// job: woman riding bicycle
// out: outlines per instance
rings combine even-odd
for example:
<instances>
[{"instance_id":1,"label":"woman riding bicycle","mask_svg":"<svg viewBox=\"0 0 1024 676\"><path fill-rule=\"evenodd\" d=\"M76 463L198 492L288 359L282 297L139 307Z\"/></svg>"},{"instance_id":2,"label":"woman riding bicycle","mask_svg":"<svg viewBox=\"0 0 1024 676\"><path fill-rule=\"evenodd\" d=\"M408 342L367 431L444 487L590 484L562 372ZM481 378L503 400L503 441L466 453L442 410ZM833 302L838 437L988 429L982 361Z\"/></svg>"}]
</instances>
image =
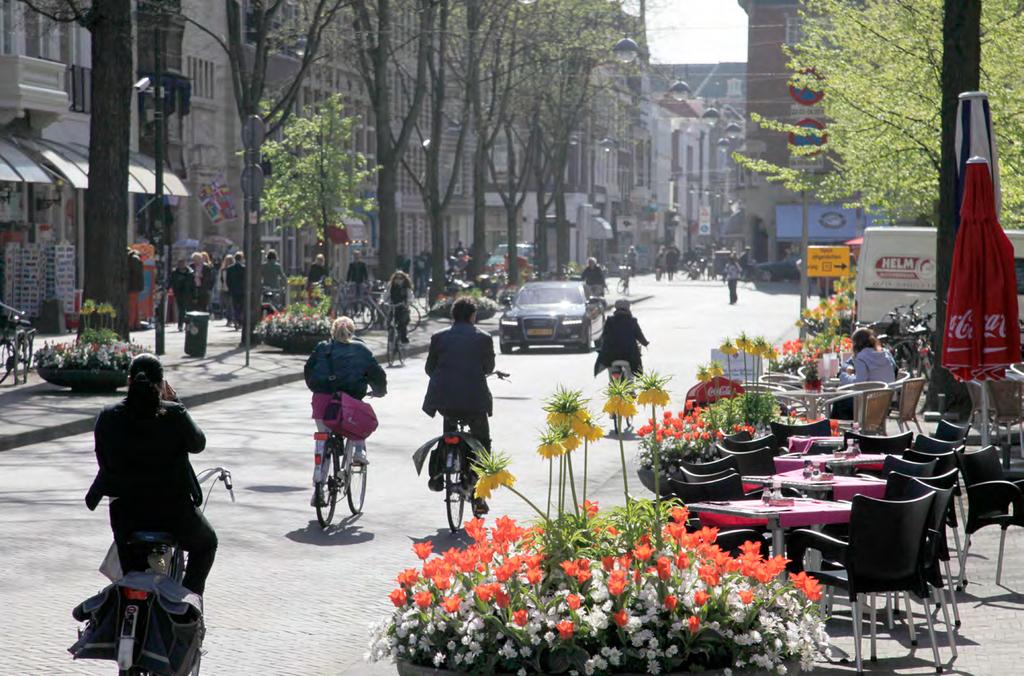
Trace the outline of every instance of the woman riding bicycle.
<instances>
[{"instance_id":1,"label":"woman riding bicycle","mask_svg":"<svg viewBox=\"0 0 1024 676\"><path fill-rule=\"evenodd\" d=\"M324 412L336 392L341 392L361 401L371 389L375 397L383 397L387 391L386 374L365 344L354 337L355 325L351 318L342 315L332 323L332 339L320 342L307 360L304 369L305 382L313 393L311 401L312 415L318 432L326 432L330 430L324 423ZM368 464L365 441L355 441L352 464Z\"/></svg>"},{"instance_id":2,"label":"woman riding bicycle","mask_svg":"<svg viewBox=\"0 0 1024 676\"><path fill-rule=\"evenodd\" d=\"M146 561L137 561L127 544L133 532L147 530L171 533L188 555L183 586L200 595L204 593L206 579L212 567L218 543L216 534L199 509L202 495L189 459L189 454L204 451L206 438L164 379L161 362L151 354L135 356L130 365L128 394L123 401L106 407L99 415L95 428L95 450L99 470L86 496L86 505L93 511L103 496L110 497L109 514L122 571L146 570Z\"/></svg>"},{"instance_id":3,"label":"woman riding bicycle","mask_svg":"<svg viewBox=\"0 0 1024 676\"><path fill-rule=\"evenodd\" d=\"M644 335L635 317L631 313L629 300L619 298L615 303L615 312L607 319L604 329L601 347L595 365L595 376L603 369L610 367L615 361L628 361L632 372L638 374L642 372L641 345L648 346L649 342Z\"/></svg>"},{"instance_id":4,"label":"woman riding bicycle","mask_svg":"<svg viewBox=\"0 0 1024 676\"><path fill-rule=\"evenodd\" d=\"M410 322L410 313L409 306L414 298L413 284L409 276L405 272L398 270L391 276L387 289L388 298L395 314L395 322L398 328L399 338L402 343L409 343L408 334L408 326Z\"/></svg>"}]
</instances>

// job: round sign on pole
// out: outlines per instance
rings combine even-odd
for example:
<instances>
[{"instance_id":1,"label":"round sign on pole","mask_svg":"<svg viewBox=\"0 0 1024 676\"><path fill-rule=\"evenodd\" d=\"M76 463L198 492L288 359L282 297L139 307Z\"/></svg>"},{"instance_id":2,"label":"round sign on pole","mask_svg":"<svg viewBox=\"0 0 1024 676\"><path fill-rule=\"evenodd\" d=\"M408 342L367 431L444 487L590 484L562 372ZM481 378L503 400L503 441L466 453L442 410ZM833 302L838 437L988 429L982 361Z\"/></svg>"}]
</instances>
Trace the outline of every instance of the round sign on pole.
<instances>
[{"instance_id":1,"label":"round sign on pole","mask_svg":"<svg viewBox=\"0 0 1024 676\"><path fill-rule=\"evenodd\" d=\"M259 116L253 115L247 118L243 123L242 128L242 137L243 145L247 148L255 148L261 145L265 136L265 124Z\"/></svg>"},{"instance_id":2,"label":"round sign on pole","mask_svg":"<svg viewBox=\"0 0 1024 676\"><path fill-rule=\"evenodd\" d=\"M799 135L793 132L789 133L789 144L798 148L802 148L814 146L821 147L825 146L827 142L827 134L824 133L825 125L818 121L811 118L806 118L796 122L796 126L821 132L821 134L811 135Z\"/></svg>"},{"instance_id":3,"label":"round sign on pole","mask_svg":"<svg viewBox=\"0 0 1024 676\"><path fill-rule=\"evenodd\" d=\"M792 81L789 85L789 92L791 97L799 104L805 106L813 106L819 103L824 98L825 93L807 85L800 86ZM801 75L810 76L820 80L820 77L814 69L801 70Z\"/></svg>"}]
</instances>

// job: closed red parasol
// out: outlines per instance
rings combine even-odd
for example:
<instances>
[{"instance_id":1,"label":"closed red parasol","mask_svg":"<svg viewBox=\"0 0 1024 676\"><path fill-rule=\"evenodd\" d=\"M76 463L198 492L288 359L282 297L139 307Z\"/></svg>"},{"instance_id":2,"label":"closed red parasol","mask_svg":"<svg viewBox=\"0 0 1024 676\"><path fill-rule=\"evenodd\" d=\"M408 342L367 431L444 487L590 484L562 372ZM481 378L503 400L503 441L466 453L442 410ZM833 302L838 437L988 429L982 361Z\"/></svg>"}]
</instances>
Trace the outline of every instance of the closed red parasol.
<instances>
[{"instance_id":1,"label":"closed red parasol","mask_svg":"<svg viewBox=\"0 0 1024 676\"><path fill-rule=\"evenodd\" d=\"M1013 249L996 216L994 188L987 161L981 158L972 158L968 163L966 184L961 212L961 225L957 233L948 295L943 344L942 364L960 380L997 380L1003 378L1008 367L1021 360L1016 281Z\"/></svg>"}]
</instances>

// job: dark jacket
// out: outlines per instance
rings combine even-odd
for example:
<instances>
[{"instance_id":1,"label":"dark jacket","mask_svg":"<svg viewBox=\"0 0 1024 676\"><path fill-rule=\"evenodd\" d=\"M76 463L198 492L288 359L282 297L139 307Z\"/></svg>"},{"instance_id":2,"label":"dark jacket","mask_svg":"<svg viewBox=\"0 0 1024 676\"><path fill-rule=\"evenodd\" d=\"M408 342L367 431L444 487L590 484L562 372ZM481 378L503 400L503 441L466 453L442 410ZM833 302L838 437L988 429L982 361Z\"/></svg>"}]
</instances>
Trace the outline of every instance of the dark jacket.
<instances>
[{"instance_id":1,"label":"dark jacket","mask_svg":"<svg viewBox=\"0 0 1024 676\"><path fill-rule=\"evenodd\" d=\"M326 266L316 263L310 265L307 277L307 283L311 285L319 283L326 277Z\"/></svg>"},{"instance_id":2,"label":"dark jacket","mask_svg":"<svg viewBox=\"0 0 1024 676\"><path fill-rule=\"evenodd\" d=\"M368 269L364 261L354 261L349 266L346 281L359 284L366 283L369 279Z\"/></svg>"},{"instance_id":3,"label":"dark jacket","mask_svg":"<svg viewBox=\"0 0 1024 676\"><path fill-rule=\"evenodd\" d=\"M193 282L192 271L187 268L183 269L175 268L171 274L170 284L176 298L180 300L183 299L188 299L192 297Z\"/></svg>"},{"instance_id":4,"label":"dark jacket","mask_svg":"<svg viewBox=\"0 0 1024 676\"><path fill-rule=\"evenodd\" d=\"M202 496L188 457L190 453L199 453L205 449L206 437L182 404L163 402L163 413L152 418L138 419L131 415L126 403L122 402L105 407L97 419L94 432L98 472L86 496L86 504L91 510L96 507L103 496L125 498L134 501L168 503L178 502L200 504Z\"/></svg>"},{"instance_id":5,"label":"dark jacket","mask_svg":"<svg viewBox=\"0 0 1024 676\"><path fill-rule=\"evenodd\" d=\"M245 292L245 281L246 269L244 263L235 262L225 270L226 285L230 296L239 297L244 296Z\"/></svg>"},{"instance_id":6,"label":"dark jacket","mask_svg":"<svg viewBox=\"0 0 1024 676\"><path fill-rule=\"evenodd\" d=\"M601 368L609 366L616 360L628 360L634 373L642 372L642 363L639 345L647 346L648 342L639 326L637 321L628 310L617 309L606 321L603 334L601 346L595 366L595 374L599 372Z\"/></svg>"},{"instance_id":7,"label":"dark jacket","mask_svg":"<svg viewBox=\"0 0 1024 676\"><path fill-rule=\"evenodd\" d=\"M144 267L141 259L137 252L133 252L128 257L128 289L129 293L138 293L144 290Z\"/></svg>"},{"instance_id":8,"label":"dark jacket","mask_svg":"<svg viewBox=\"0 0 1024 676\"><path fill-rule=\"evenodd\" d=\"M432 335L425 370L430 379L422 410L432 417L439 411L442 415L457 414L492 414L492 399L485 377L495 369L495 358L492 338L468 323L458 322L448 329Z\"/></svg>"},{"instance_id":9,"label":"dark jacket","mask_svg":"<svg viewBox=\"0 0 1024 676\"><path fill-rule=\"evenodd\" d=\"M385 373L371 352L363 342L354 339L350 344L330 340L320 342L308 358L304 368L304 374L307 385L315 392L331 394L339 391L361 400L366 396L369 387L378 396L384 396L387 391L387 381ZM334 376L334 385L330 387L315 387L310 384L315 382L319 365L324 357L330 357L330 366L326 371Z\"/></svg>"},{"instance_id":10,"label":"dark jacket","mask_svg":"<svg viewBox=\"0 0 1024 676\"><path fill-rule=\"evenodd\" d=\"M590 267L584 268L581 274L583 283L589 286L605 286L605 277L602 269L598 266Z\"/></svg>"}]
</instances>

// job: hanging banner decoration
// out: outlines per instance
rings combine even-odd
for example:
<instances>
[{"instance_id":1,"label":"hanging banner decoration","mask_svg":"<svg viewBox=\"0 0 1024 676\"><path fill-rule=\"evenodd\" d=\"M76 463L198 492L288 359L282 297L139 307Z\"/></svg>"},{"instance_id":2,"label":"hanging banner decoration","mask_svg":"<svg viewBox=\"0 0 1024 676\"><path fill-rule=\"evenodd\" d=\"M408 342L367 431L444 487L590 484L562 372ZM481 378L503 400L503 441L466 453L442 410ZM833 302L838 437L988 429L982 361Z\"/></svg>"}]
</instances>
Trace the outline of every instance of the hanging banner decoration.
<instances>
[{"instance_id":1,"label":"hanging banner decoration","mask_svg":"<svg viewBox=\"0 0 1024 676\"><path fill-rule=\"evenodd\" d=\"M216 225L228 220L235 220L237 214L232 196L228 185L222 172L215 177L210 183L204 183L200 185L198 197L212 224Z\"/></svg>"}]
</instances>

